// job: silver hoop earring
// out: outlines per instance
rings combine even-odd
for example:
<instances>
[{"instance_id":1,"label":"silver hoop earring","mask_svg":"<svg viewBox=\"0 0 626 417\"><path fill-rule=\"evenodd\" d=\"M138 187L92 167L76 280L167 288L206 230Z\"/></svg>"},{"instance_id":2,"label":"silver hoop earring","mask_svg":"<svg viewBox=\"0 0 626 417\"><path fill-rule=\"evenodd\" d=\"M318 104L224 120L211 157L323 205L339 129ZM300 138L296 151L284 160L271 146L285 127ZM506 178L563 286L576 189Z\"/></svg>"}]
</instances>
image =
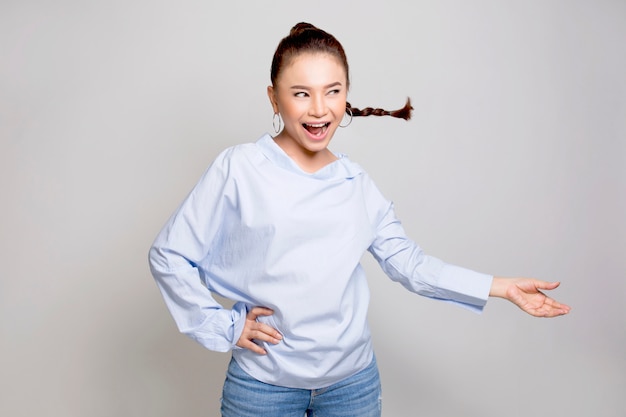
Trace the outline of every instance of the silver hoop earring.
<instances>
[{"instance_id":1,"label":"silver hoop earring","mask_svg":"<svg viewBox=\"0 0 626 417\"><path fill-rule=\"evenodd\" d=\"M275 131L275 133L279 133L282 128L282 119L279 113L274 113L272 124Z\"/></svg>"},{"instance_id":2,"label":"silver hoop earring","mask_svg":"<svg viewBox=\"0 0 626 417\"><path fill-rule=\"evenodd\" d=\"M349 120L347 124L343 125L340 124L339 127L344 128L348 127L351 123L353 118L353 114L351 109L349 107L347 108L346 109L346 113L349 114Z\"/></svg>"}]
</instances>

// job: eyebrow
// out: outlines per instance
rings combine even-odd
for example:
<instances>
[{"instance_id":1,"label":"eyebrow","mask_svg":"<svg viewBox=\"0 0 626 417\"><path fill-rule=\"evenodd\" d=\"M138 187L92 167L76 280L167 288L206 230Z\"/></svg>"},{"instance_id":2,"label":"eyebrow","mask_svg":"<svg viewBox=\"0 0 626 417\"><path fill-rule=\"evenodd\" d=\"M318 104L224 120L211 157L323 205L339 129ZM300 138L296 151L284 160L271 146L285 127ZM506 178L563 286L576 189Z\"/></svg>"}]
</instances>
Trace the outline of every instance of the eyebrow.
<instances>
[{"instance_id":1,"label":"eyebrow","mask_svg":"<svg viewBox=\"0 0 626 417\"><path fill-rule=\"evenodd\" d=\"M299 85L293 85L295 86L291 86L290 89L306 90L310 90L312 88L310 87ZM322 87L325 89L326 89L338 86L342 86L342 83L340 82L335 82Z\"/></svg>"}]
</instances>

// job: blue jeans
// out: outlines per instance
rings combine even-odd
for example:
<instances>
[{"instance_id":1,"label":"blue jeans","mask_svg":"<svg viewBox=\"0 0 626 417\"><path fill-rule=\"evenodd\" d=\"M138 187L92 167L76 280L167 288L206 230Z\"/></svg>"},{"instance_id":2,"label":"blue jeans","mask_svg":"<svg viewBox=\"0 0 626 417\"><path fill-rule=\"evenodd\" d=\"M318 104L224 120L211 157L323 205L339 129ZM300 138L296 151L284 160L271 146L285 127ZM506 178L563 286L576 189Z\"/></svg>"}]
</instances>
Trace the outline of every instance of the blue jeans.
<instances>
[{"instance_id":1,"label":"blue jeans","mask_svg":"<svg viewBox=\"0 0 626 417\"><path fill-rule=\"evenodd\" d=\"M375 358L368 367L351 377L325 388L311 390L288 388L267 384L256 380L241 369L234 359L231 359L228 369L221 402L222 417L381 417L381 387L377 365Z\"/></svg>"}]
</instances>

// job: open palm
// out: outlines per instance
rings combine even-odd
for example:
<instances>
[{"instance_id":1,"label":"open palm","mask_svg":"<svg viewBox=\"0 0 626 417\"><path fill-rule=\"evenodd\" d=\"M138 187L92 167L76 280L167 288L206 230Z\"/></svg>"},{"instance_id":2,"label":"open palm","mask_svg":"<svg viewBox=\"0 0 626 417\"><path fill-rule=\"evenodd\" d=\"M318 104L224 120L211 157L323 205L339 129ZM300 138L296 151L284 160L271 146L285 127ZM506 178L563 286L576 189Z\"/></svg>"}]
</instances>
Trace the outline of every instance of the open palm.
<instances>
[{"instance_id":1,"label":"open palm","mask_svg":"<svg viewBox=\"0 0 626 417\"><path fill-rule=\"evenodd\" d=\"M545 295L541 290L552 290L559 286L558 281L553 283L531 279L520 278L512 280L506 290L506 294L505 298L512 302L524 311L531 315L538 317L553 317L569 313L571 307L560 303Z\"/></svg>"}]
</instances>

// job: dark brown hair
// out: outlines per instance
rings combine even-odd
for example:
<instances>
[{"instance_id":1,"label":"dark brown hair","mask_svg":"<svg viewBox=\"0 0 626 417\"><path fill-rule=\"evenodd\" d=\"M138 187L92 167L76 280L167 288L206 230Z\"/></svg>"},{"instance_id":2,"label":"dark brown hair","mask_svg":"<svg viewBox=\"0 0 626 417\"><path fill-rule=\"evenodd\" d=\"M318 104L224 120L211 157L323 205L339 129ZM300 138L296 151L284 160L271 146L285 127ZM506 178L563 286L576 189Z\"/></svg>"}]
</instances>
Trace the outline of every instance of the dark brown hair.
<instances>
[{"instance_id":1,"label":"dark brown hair","mask_svg":"<svg viewBox=\"0 0 626 417\"><path fill-rule=\"evenodd\" d=\"M294 58L303 53L325 53L330 55L336 57L343 66L345 70L347 79L347 86L349 89L349 66L345 52L339 41L332 35L308 23L301 22L295 25L287 36L281 40L273 56L270 73L272 85L275 85L282 69ZM347 101L346 105L346 113L351 114L355 117L360 116L390 116L409 120L411 117L412 106L408 97L405 106L399 110L389 111L378 108L367 107L363 109L359 109L351 106Z\"/></svg>"}]
</instances>

